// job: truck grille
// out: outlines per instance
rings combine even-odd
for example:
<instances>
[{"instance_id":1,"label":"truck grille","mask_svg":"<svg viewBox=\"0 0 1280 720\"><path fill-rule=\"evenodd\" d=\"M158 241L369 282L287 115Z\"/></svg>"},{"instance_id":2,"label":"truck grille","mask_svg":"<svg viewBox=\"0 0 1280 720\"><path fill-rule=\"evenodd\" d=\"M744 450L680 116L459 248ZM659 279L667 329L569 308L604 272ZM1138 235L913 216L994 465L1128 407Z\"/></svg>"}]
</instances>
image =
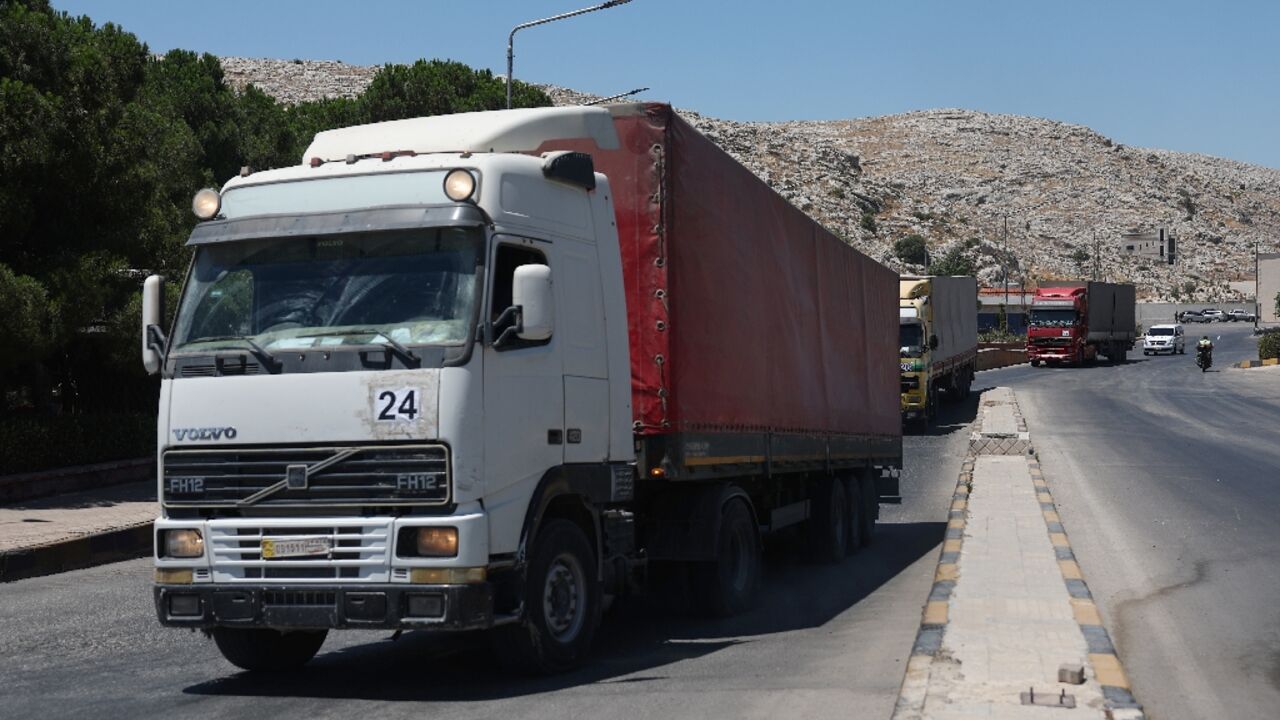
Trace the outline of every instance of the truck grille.
<instances>
[{"instance_id":1,"label":"truck grille","mask_svg":"<svg viewBox=\"0 0 1280 720\"><path fill-rule=\"evenodd\" d=\"M1069 347L1073 342L1071 338L1037 338L1032 342L1038 347Z\"/></svg>"},{"instance_id":2,"label":"truck grille","mask_svg":"<svg viewBox=\"0 0 1280 720\"><path fill-rule=\"evenodd\" d=\"M441 445L244 449L175 449L164 452L162 497L166 507L295 507L447 504L450 499L450 468L447 448Z\"/></svg>"},{"instance_id":3,"label":"truck grille","mask_svg":"<svg viewBox=\"0 0 1280 720\"><path fill-rule=\"evenodd\" d=\"M272 520L270 525L247 519L212 520L208 526L208 549L215 582L293 581L330 582L344 579L367 582L387 582L391 543L389 526L386 520L333 520L331 524L317 524L315 520L305 521ZM332 548L328 556L263 559L261 540L291 535L328 538ZM322 593L280 592L271 603L279 605L329 605Z\"/></svg>"}]
</instances>

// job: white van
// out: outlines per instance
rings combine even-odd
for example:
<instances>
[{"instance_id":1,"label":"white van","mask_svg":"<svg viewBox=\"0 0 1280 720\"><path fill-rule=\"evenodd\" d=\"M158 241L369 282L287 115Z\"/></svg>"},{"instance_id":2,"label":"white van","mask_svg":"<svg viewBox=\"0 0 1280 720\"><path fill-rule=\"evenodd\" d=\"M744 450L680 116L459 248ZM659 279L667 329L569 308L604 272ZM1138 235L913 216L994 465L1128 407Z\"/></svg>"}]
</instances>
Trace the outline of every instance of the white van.
<instances>
[{"instance_id":1,"label":"white van","mask_svg":"<svg viewBox=\"0 0 1280 720\"><path fill-rule=\"evenodd\" d=\"M1172 354L1185 354L1185 338L1183 326L1179 324L1157 324L1148 329L1144 340L1143 349L1144 355L1158 354L1162 352L1168 352Z\"/></svg>"}]
</instances>

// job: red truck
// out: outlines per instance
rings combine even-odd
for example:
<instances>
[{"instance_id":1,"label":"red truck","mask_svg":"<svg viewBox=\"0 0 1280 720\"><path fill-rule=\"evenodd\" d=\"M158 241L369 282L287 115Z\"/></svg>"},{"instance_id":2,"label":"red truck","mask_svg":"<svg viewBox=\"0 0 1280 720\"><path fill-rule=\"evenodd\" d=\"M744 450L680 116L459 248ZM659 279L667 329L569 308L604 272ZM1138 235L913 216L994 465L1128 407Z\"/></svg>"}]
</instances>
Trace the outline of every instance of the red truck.
<instances>
[{"instance_id":1,"label":"red truck","mask_svg":"<svg viewBox=\"0 0 1280 720\"><path fill-rule=\"evenodd\" d=\"M1133 347L1136 335L1135 310L1135 289L1133 285L1090 281L1058 284L1039 288L1032 300L1027 343L1027 354L1032 366L1048 363L1082 364L1095 361L1098 355L1106 356L1113 363L1125 363L1127 351Z\"/></svg>"}]
</instances>

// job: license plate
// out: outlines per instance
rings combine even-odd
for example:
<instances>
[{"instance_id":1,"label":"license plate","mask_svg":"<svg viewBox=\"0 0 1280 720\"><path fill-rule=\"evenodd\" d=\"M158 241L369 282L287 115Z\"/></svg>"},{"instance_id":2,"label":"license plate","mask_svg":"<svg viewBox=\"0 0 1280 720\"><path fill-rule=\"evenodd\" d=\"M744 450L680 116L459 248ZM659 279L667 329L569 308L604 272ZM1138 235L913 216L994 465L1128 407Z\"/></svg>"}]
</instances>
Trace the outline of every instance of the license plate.
<instances>
[{"instance_id":1,"label":"license plate","mask_svg":"<svg viewBox=\"0 0 1280 720\"><path fill-rule=\"evenodd\" d=\"M265 560L295 557L329 556L332 546L332 540L327 537L290 537L288 538L263 538L261 544L261 557Z\"/></svg>"}]
</instances>

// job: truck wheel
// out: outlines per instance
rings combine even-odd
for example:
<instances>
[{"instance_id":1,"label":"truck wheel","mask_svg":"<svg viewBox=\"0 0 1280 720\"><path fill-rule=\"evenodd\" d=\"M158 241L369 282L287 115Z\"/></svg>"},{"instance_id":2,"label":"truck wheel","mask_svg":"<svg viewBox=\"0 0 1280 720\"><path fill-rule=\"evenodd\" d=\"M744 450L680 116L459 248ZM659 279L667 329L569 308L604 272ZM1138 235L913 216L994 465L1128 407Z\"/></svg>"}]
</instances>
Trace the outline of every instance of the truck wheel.
<instances>
[{"instance_id":1,"label":"truck wheel","mask_svg":"<svg viewBox=\"0 0 1280 720\"><path fill-rule=\"evenodd\" d=\"M837 563L844 559L849 549L851 530L857 524L849 522L852 515L849 497L846 493L844 482L838 479L822 479L816 486L812 504L814 510L809 525L811 546L815 557L824 562Z\"/></svg>"},{"instance_id":2,"label":"truck wheel","mask_svg":"<svg viewBox=\"0 0 1280 720\"><path fill-rule=\"evenodd\" d=\"M1037 359L1032 359L1034 360L1030 360L1030 365L1033 367L1039 367L1041 363L1041 361Z\"/></svg>"},{"instance_id":3,"label":"truck wheel","mask_svg":"<svg viewBox=\"0 0 1280 720\"><path fill-rule=\"evenodd\" d=\"M327 630L284 632L271 629L218 627L213 630L213 636L218 649L228 661L244 670L274 672L293 670L303 666L317 654L327 635Z\"/></svg>"},{"instance_id":4,"label":"truck wheel","mask_svg":"<svg viewBox=\"0 0 1280 720\"><path fill-rule=\"evenodd\" d=\"M860 545L864 547L870 546L873 542L876 528L876 523L879 507L879 498L874 477L868 473L864 473L852 481L858 488L857 499L861 504L859 516L858 530L860 538Z\"/></svg>"},{"instance_id":5,"label":"truck wheel","mask_svg":"<svg viewBox=\"0 0 1280 720\"><path fill-rule=\"evenodd\" d=\"M522 622L495 629L496 651L500 661L511 669L528 674L548 674L573 669L585 660L602 613L602 588L597 578L595 553L585 533L575 523L562 519L552 519L539 531L527 569Z\"/></svg>"},{"instance_id":6,"label":"truck wheel","mask_svg":"<svg viewBox=\"0 0 1280 720\"><path fill-rule=\"evenodd\" d=\"M705 614L721 617L727 617L744 611L755 605L761 580L761 553L757 527L750 511L744 501L734 499L723 508L720 529L717 541L717 560L693 570L691 577L696 603Z\"/></svg>"},{"instance_id":7,"label":"truck wheel","mask_svg":"<svg viewBox=\"0 0 1280 720\"><path fill-rule=\"evenodd\" d=\"M857 474L850 474L844 481L848 510L848 535L847 554L851 555L857 552L864 544L862 527L865 521L865 503L860 491L860 486Z\"/></svg>"}]
</instances>

